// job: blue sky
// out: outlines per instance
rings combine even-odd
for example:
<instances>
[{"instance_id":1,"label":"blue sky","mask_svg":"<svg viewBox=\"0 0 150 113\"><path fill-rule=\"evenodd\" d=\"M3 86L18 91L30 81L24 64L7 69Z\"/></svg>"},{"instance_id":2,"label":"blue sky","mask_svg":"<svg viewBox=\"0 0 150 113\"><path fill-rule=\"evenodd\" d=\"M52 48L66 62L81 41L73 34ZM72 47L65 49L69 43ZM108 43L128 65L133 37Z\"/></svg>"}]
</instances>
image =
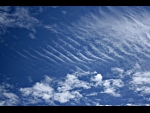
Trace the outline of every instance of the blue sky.
<instances>
[{"instance_id":1,"label":"blue sky","mask_svg":"<svg viewBox=\"0 0 150 113\"><path fill-rule=\"evenodd\" d=\"M150 8L145 6L136 7L131 6L127 7L123 6L29 6L31 7L24 6L18 7L20 6L1 6L0 9L0 75L0 106L6 106L21 105L28 106L37 105L35 106L52 105L56 106L67 105L83 106L110 105L121 105L125 106L130 105L149 105L150 97L149 98L150 90L150 72L149 68L150 62L150 48L149 44L150 40L150 30L149 26Z\"/></svg>"}]
</instances>

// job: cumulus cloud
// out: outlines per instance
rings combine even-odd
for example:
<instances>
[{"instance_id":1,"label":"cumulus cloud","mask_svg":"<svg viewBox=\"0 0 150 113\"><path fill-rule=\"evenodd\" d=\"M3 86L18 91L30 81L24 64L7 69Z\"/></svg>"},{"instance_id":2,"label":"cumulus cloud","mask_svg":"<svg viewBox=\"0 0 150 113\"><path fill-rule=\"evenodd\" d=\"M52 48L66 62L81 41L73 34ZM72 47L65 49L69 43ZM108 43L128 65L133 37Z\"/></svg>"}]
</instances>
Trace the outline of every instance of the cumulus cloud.
<instances>
[{"instance_id":1,"label":"cumulus cloud","mask_svg":"<svg viewBox=\"0 0 150 113\"><path fill-rule=\"evenodd\" d=\"M124 86L124 84L122 80L120 79L109 79L105 80L101 79L103 78L101 74L98 74L93 77L91 77L90 81L94 82L96 83L90 84L95 87L96 87L100 86L104 88L104 91L101 91L101 93L106 93L111 95L115 97L120 97L121 96L116 90L119 88Z\"/></svg>"},{"instance_id":2,"label":"cumulus cloud","mask_svg":"<svg viewBox=\"0 0 150 113\"><path fill-rule=\"evenodd\" d=\"M124 86L123 82L119 79L114 79L102 80L102 76L101 74L97 74L97 72L93 72L93 74L94 76L90 78L90 81L85 81L78 79L83 77L85 76L80 76L79 78L75 75L71 74L67 74L65 78L63 79L58 80L56 84L55 85L55 88L53 88L54 86L51 85L51 83L54 80L46 75L44 80L40 81L42 82L37 82L36 84L31 87L24 88L20 88L20 90L22 93L24 97L33 97L33 100L34 98L36 102L36 99L42 99L49 103L55 101L57 101L63 104L63 103L70 102L76 102L80 100L81 99L85 100L86 98L82 95L89 97L100 94L101 93L106 93L111 95L115 97L117 97L121 96L117 90L119 88ZM95 92L91 93L90 94L81 92L83 90L90 90L92 87L93 86L97 87L98 85L102 88L103 86L104 90L104 91ZM37 104L39 101L40 100L37 100ZM89 83L92 81L94 83ZM89 101L89 102L91 101L87 98Z\"/></svg>"},{"instance_id":3,"label":"cumulus cloud","mask_svg":"<svg viewBox=\"0 0 150 113\"><path fill-rule=\"evenodd\" d=\"M58 82L55 87L57 87L57 90L54 89L52 85L49 84L53 81L52 78L51 78L46 75L44 80L43 80L40 82L38 82L34 85L32 87L20 88L20 91L24 97L34 97L32 98L35 99L36 102L36 99L41 99L41 98L47 102L50 103L54 101L57 101L61 103L65 103L70 101L71 100L77 101L78 100L81 98L82 98L82 94L80 94L79 90L75 90L73 89L78 88L89 89L90 87L90 86L87 82L79 80L75 75L68 74L65 78L65 80L64 81L60 80L58 80ZM37 104L39 101L40 100L37 100Z\"/></svg>"},{"instance_id":4,"label":"cumulus cloud","mask_svg":"<svg viewBox=\"0 0 150 113\"><path fill-rule=\"evenodd\" d=\"M4 92L3 95L8 98L18 98L18 96L13 93L10 93Z\"/></svg>"},{"instance_id":5,"label":"cumulus cloud","mask_svg":"<svg viewBox=\"0 0 150 113\"><path fill-rule=\"evenodd\" d=\"M91 77L91 81L93 81L97 83L95 85L97 86L102 84L102 75L100 74L95 75L92 79Z\"/></svg>"},{"instance_id":6,"label":"cumulus cloud","mask_svg":"<svg viewBox=\"0 0 150 113\"><path fill-rule=\"evenodd\" d=\"M116 93L116 89L117 89L124 86L124 84L122 80L120 79L109 79L111 80L107 80L103 81L104 91L101 93L105 93L113 95L112 96L118 97L122 96L117 92Z\"/></svg>"},{"instance_id":7,"label":"cumulus cloud","mask_svg":"<svg viewBox=\"0 0 150 113\"><path fill-rule=\"evenodd\" d=\"M11 90L13 87L13 86L7 83L2 83L4 84L0 85L0 106L10 106L17 105L19 102L19 98L15 93L11 92Z\"/></svg>"},{"instance_id":8,"label":"cumulus cloud","mask_svg":"<svg viewBox=\"0 0 150 113\"><path fill-rule=\"evenodd\" d=\"M29 88L20 88L20 91L24 94L22 95L27 96L31 95L35 98L41 98L45 100L49 100L53 95L53 88L48 85L43 83L39 83L37 82L33 87Z\"/></svg>"},{"instance_id":9,"label":"cumulus cloud","mask_svg":"<svg viewBox=\"0 0 150 113\"><path fill-rule=\"evenodd\" d=\"M68 74L66 77L65 82L60 82L60 85L62 86L58 87L58 91L65 91L70 90L74 88L82 88L89 89L90 87L90 85L86 82L80 80L74 75Z\"/></svg>"},{"instance_id":10,"label":"cumulus cloud","mask_svg":"<svg viewBox=\"0 0 150 113\"><path fill-rule=\"evenodd\" d=\"M57 93L54 95L54 99L60 102L61 103L69 102L70 99L79 99L83 96L77 91L73 91L71 92L69 91L64 91L66 92Z\"/></svg>"},{"instance_id":11,"label":"cumulus cloud","mask_svg":"<svg viewBox=\"0 0 150 113\"><path fill-rule=\"evenodd\" d=\"M146 94L150 94L150 82L149 84L150 78L150 72L135 72L137 73L133 74L131 82L130 82L134 91L139 92L141 92L144 96Z\"/></svg>"}]
</instances>

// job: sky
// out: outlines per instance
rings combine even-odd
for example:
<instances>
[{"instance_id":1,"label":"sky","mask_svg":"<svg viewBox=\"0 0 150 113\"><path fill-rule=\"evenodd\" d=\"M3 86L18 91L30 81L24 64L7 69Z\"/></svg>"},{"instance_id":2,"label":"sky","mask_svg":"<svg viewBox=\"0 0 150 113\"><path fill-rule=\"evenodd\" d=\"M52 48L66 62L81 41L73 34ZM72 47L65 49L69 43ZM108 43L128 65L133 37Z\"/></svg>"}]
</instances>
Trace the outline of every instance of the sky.
<instances>
[{"instance_id":1,"label":"sky","mask_svg":"<svg viewBox=\"0 0 150 113\"><path fill-rule=\"evenodd\" d=\"M150 98L150 48L150 7L148 6L69 6L0 6L0 85L0 106L136 106L149 106Z\"/></svg>"}]
</instances>

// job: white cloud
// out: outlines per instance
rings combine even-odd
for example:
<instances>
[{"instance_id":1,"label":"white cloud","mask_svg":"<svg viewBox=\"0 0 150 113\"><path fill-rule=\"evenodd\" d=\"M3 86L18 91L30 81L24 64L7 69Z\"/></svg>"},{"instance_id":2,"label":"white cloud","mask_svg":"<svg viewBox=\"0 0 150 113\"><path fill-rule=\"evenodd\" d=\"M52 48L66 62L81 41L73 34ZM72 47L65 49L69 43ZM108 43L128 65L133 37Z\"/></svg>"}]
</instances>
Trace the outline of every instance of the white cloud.
<instances>
[{"instance_id":1,"label":"white cloud","mask_svg":"<svg viewBox=\"0 0 150 113\"><path fill-rule=\"evenodd\" d=\"M93 92L89 94L86 94L86 96L93 96L98 95L98 92Z\"/></svg>"},{"instance_id":2,"label":"white cloud","mask_svg":"<svg viewBox=\"0 0 150 113\"><path fill-rule=\"evenodd\" d=\"M110 69L113 71L118 72L121 74L123 74L124 70L120 68L116 67Z\"/></svg>"},{"instance_id":3,"label":"white cloud","mask_svg":"<svg viewBox=\"0 0 150 113\"><path fill-rule=\"evenodd\" d=\"M36 39L36 37L31 33L30 32L29 37L32 39Z\"/></svg>"},{"instance_id":4,"label":"white cloud","mask_svg":"<svg viewBox=\"0 0 150 113\"><path fill-rule=\"evenodd\" d=\"M2 94L7 98L12 98L10 99L17 98L19 97L13 93L9 93L5 92Z\"/></svg>"},{"instance_id":5,"label":"white cloud","mask_svg":"<svg viewBox=\"0 0 150 113\"><path fill-rule=\"evenodd\" d=\"M11 92L11 90L13 87L13 86L7 83L3 82L1 86L0 84L0 106L10 106L17 105L19 101L19 98L15 93Z\"/></svg>"},{"instance_id":6,"label":"white cloud","mask_svg":"<svg viewBox=\"0 0 150 113\"><path fill-rule=\"evenodd\" d=\"M119 90L117 89L124 86L124 85L123 81L120 79L114 79L102 80L102 78L103 78L101 74L98 74L96 75L90 79L92 81L97 83L92 84L94 83L91 83L92 86L98 87L99 86L104 87L104 91L101 91L101 93L106 93L116 97L120 97L121 95L115 90Z\"/></svg>"},{"instance_id":7,"label":"white cloud","mask_svg":"<svg viewBox=\"0 0 150 113\"><path fill-rule=\"evenodd\" d=\"M29 75L28 78L29 82L32 82L33 81L31 77Z\"/></svg>"},{"instance_id":8,"label":"white cloud","mask_svg":"<svg viewBox=\"0 0 150 113\"><path fill-rule=\"evenodd\" d=\"M0 101L0 106L4 106L5 105L5 101Z\"/></svg>"},{"instance_id":9,"label":"white cloud","mask_svg":"<svg viewBox=\"0 0 150 113\"><path fill-rule=\"evenodd\" d=\"M113 95L112 96L118 97L122 96L117 92L116 93L116 89L117 89L124 86L124 85L121 79L108 79L110 80L105 80L103 81L104 91L101 93L105 93Z\"/></svg>"},{"instance_id":10,"label":"white cloud","mask_svg":"<svg viewBox=\"0 0 150 113\"><path fill-rule=\"evenodd\" d=\"M27 7L20 7L16 6L18 7L13 7L15 8L14 12L10 13L8 12L10 8L11 7L4 7L1 9L6 9L5 12L0 12L1 17L0 18L0 25L2 25L3 29L10 27L13 27L11 28L15 27L24 28L32 31L35 32L34 26L40 25L38 24L40 23L39 20L31 16L29 11Z\"/></svg>"},{"instance_id":11,"label":"white cloud","mask_svg":"<svg viewBox=\"0 0 150 113\"><path fill-rule=\"evenodd\" d=\"M52 8L57 8L59 6L52 6Z\"/></svg>"},{"instance_id":12,"label":"white cloud","mask_svg":"<svg viewBox=\"0 0 150 113\"><path fill-rule=\"evenodd\" d=\"M62 86L58 87L58 91L65 91L70 90L74 88L80 88L89 89L90 87L89 83L79 80L75 75L67 74L65 81L66 82L60 82L60 85Z\"/></svg>"},{"instance_id":13,"label":"white cloud","mask_svg":"<svg viewBox=\"0 0 150 113\"><path fill-rule=\"evenodd\" d=\"M137 85L141 85L150 84L149 82L150 80L150 72L138 72L134 74L132 78L132 83L136 85L137 83Z\"/></svg>"},{"instance_id":14,"label":"white cloud","mask_svg":"<svg viewBox=\"0 0 150 113\"><path fill-rule=\"evenodd\" d=\"M150 72L136 72L136 73L132 75L132 79L130 83L131 83L132 87L133 90L137 92L141 92L142 95L149 94L150 94L150 82L149 84L150 78Z\"/></svg>"},{"instance_id":15,"label":"white cloud","mask_svg":"<svg viewBox=\"0 0 150 113\"><path fill-rule=\"evenodd\" d=\"M52 32L52 33L56 33L59 34L60 33L60 29L57 24L54 24L50 25L43 25L44 28Z\"/></svg>"},{"instance_id":16,"label":"white cloud","mask_svg":"<svg viewBox=\"0 0 150 113\"><path fill-rule=\"evenodd\" d=\"M79 80L75 75L67 74L67 75L64 80L65 81L59 80L58 79L56 86L54 87L58 87L57 88L56 92L50 85L51 82L56 82L51 78L46 75L45 74L45 79L40 82L38 82L34 85L31 87L24 88L20 88L20 91L24 97L34 97L32 98L36 100L32 103L38 102L37 103L40 101L35 99L39 99L41 98L45 100L46 102L51 103L54 101L59 101L61 103L65 103L70 101L71 100L77 101L78 100L82 97L82 94L80 94L79 90L72 90L75 88L80 88L89 89L90 87L90 86L87 82Z\"/></svg>"},{"instance_id":17,"label":"white cloud","mask_svg":"<svg viewBox=\"0 0 150 113\"><path fill-rule=\"evenodd\" d=\"M45 77L44 81L41 81L45 83L50 83L52 81L52 77L51 79L48 75L43 76Z\"/></svg>"},{"instance_id":18,"label":"white cloud","mask_svg":"<svg viewBox=\"0 0 150 113\"><path fill-rule=\"evenodd\" d=\"M92 79L91 77L91 81L92 81L96 82L95 86L101 85L102 83L102 75L100 74L95 75Z\"/></svg>"},{"instance_id":19,"label":"white cloud","mask_svg":"<svg viewBox=\"0 0 150 113\"><path fill-rule=\"evenodd\" d=\"M78 91L74 91L70 92L68 91L64 91L66 92L57 93L54 95L54 99L60 102L60 103L64 103L69 101L71 99L77 99L82 97L82 96Z\"/></svg>"},{"instance_id":20,"label":"white cloud","mask_svg":"<svg viewBox=\"0 0 150 113\"><path fill-rule=\"evenodd\" d=\"M95 71L94 72L86 71L80 68L80 67L74 66L76 67L76 71L72 74L79 77L91 75L96 74L98 73Z\"/></svg>"},{"instance_id":21,"label":"white cloud","mask_svg":"<svg viewBox=\"0 0 150 113\"><path fill-rule=\"evenodd\" d=\"M125 64L129 64L130 66L134 66L134 62L150 62L147 60L145 60L145 57L149 59L149 41L150 43L149 32L150 28L149 27L149 19L148 19L150 15L149 11L146 8L142 7L133 7L135 8L127 7L96 7L95 10L98 13L89 12L88 14L84 15L77 21L71 23L72 26L63 26L68 30L64 30L68 33L69 35L69 33L73 35L73 39L78 40L78 39L83 41L88 45L85 47L92 49L92 51L87 49L86 53L91 53L86 56L88 58L87 56L91 56L95 60L103 59L109 63L113 63L117 64L121 61L120 60L124 61L124 66L129 67ZM105 9L109 10L108 11L107 13ZM143 12L141 13L136 13L138 12ZM139 56L142 55L143 57ZM124 70L119 70L122 71Z\"/></svg>"},{"instance_id":22,"label":"white cloud","mask_svg":"<svg viewBox=\"0 0 150 113\"><path fill-rule=\"evenodd\" d=\"M20 88L20 91L24 94L22 95L27 96L31 94L32 93L32 89L30 88Z\"/></svg>"},{"instance_id":23,"label":"white cloud","mask_svg":"<svg viewBox=\"0 0 150 113\"><path fill-rule=\"evenodd\" d=\"M31 95L36 98L41 98L45 100L49 100L53 95L53 91L54 89L47 84L37 82L33 87L29 88L20 88L20 91L24 94L22 95L27 96Z\"/></svg>"},{"instance_id":24,"label":"white cloud","mask_svg":"<svg viewBox=\"0 0 150 113\"><path fill-rule=\"evenodd\" d=\"M62 11L63 15L67 14L67 11Z\"/></svg>"}]
</instances>

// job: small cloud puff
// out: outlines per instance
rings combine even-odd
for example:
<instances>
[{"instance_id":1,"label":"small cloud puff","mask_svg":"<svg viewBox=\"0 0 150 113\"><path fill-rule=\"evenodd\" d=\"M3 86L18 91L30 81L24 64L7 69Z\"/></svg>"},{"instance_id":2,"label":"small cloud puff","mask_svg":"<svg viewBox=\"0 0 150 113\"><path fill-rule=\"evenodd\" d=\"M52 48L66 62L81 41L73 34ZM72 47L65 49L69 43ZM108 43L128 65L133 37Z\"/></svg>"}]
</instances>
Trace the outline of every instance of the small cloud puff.
<instances>
[{"instance_id":1,"label":"small cloud puff","mask_svg":"<svg viewBox=\"0 0 150 113\"><path fill-rule=\"evenodd\" d=\"M36 39L36 37L31 33L30 32L29 37L32 39Z\"/></svg>"},{"instance_id":2,"label":"small cloud puff","mask_svg":"<svg viewBox=\"0 0 150 113\"><path fill-rule=\"evenodd\" d=\"M67 14L67 11L62 11L63 15Z\"/></svg>"}]
</instances>

